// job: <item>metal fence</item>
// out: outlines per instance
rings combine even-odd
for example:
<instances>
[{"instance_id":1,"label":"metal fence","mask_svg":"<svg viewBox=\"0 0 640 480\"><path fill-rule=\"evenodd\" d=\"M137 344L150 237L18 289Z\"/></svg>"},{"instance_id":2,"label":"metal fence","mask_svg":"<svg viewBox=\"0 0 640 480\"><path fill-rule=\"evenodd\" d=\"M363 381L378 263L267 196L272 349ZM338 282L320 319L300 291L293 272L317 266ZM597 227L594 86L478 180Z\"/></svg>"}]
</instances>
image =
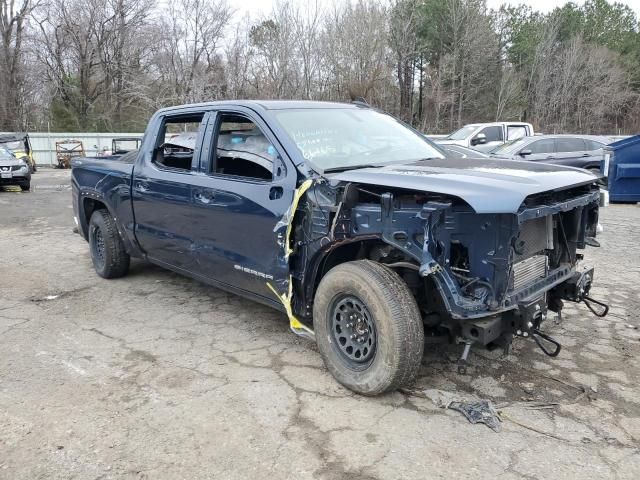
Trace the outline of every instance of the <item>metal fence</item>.
<instances>
[{"instance_id":1,"label":"metal fence","mask_svg":"<svg viewBox=\"0 0 640 480\"><path fill-rule=\"evenodd\" d=\"M94 156L105 150L111 150L112 142L113 138L126 137L135 137L142 138L143 133L87 133L29 132L34 157L38 166L52 166L57 165L56 154L56 142L68 140L77 140L82 141L86 156ZM1 133L13 133L11 132L0 132Z\"/></svg>"}]
</instances>

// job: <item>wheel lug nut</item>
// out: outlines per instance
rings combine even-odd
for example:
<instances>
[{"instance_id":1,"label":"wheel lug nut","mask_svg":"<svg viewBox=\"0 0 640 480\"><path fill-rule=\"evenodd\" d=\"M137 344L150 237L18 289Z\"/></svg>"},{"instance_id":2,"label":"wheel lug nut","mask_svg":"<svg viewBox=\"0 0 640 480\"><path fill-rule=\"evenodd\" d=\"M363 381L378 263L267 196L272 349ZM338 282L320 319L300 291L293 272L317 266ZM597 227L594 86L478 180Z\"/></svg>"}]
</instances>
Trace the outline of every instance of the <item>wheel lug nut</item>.
<instances>
[{"instance_id":1,"label":"wheel lug nut","mask_svg":"<svg viewBox=\"0 0 640 480\"><path fill-rule=\"evenodd\" d=\"M351 339L355 339L356 338L356 334L352 334L350 337Z\"/></svg>"}]
</instances>

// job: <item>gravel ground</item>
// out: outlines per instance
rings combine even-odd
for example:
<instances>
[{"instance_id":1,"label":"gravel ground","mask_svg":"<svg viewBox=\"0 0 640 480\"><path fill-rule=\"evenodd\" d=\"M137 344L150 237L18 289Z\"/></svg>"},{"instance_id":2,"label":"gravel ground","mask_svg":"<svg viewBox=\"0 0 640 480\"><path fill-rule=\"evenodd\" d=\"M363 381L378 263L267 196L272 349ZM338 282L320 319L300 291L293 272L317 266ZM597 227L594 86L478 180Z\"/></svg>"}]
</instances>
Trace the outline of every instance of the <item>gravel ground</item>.
<instances>
[{"instance_id":1,"label":"gravel ground","mask_svg":"<svg viewBox=\"0 0 640 480\"><path fill-rule=\"evenodd\" d=\"M602 248L586 250L586 258L597 266L593 296L609 302L613 308L606 319L596 319L581 305L566 308L562 324L550 319L545 329L560 340L565 348L557 359L546 358L529 339L517 341L508 357L499 352L472 351L468 376L457 375L455 361L460 348L428 345L417 385L411 390L374 398L359 397L337 385L324 368L314 344L290 334L284 314L138 261L128 277L108 282L94 274L85 241L71 231L73 225L68 171L43 170L34 176L32 193L0 190L0 479L198 479L295 478L300 479L523 478L640 479L640 324L637 313L640 308L640 206L616 205L602 209ZM440 407L440 402L473 397L490 400L502 411L502 432L471 424L458 412Z\"/></svg>"}]
</instances>

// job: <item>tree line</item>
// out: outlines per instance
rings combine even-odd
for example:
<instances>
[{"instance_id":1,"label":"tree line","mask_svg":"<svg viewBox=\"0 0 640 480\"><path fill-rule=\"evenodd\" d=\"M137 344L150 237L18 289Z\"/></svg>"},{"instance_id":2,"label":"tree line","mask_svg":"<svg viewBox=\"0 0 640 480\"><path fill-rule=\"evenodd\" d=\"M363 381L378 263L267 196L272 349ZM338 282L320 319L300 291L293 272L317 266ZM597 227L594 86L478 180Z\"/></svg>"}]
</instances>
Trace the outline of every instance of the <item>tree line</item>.
<instances>
[{"instance_id":1,"label":"tree line","mask_svg":"<svg viewBox=\"0 0 640 480\"><path fill-rule=\"evenodd\" d=\"M316 0L305 2L276 0L270 12L260 17L236 13L226 0L176 0L160 4L151 0L0 0L0 130L117 131L142 131L150 114L162 106L232 98L295 99L346 101L360 97L429 133L449 132L470 121L523 120L546 132L631 133L640 131L640 36L638 19L631 8L604 0L589 0L579 6L571 2L546 14L525 6L488 9L485 0L346 0L329 6Z\"/></svg>"}]
</instances>

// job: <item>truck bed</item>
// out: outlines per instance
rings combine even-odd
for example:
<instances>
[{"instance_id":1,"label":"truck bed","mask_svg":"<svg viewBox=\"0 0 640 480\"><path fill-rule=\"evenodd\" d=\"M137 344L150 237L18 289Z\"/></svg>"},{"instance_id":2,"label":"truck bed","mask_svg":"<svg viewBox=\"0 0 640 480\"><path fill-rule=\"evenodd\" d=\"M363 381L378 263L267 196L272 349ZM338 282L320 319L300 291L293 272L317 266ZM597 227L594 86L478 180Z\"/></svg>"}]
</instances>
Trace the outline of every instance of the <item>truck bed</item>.
<instances>
[{"instance_id":1,"label":"truck bed","mask_svg":"<svg viewBox=\"0 0 640 480\"><path fill-rule=\"evenodd\" d=\"M133 233L133 215L131 201L131 182L137 152L131 152L120 157L78 157L72 161L72 173L71 178L75 211L85 218L79 222L80 233L87 239L86 225L93 209L92 200L103 202L108 208L113 217L117 219L118 226L121 232ZM130 245L126 237L125 242Z\"/></svg>"}]
</instances>

